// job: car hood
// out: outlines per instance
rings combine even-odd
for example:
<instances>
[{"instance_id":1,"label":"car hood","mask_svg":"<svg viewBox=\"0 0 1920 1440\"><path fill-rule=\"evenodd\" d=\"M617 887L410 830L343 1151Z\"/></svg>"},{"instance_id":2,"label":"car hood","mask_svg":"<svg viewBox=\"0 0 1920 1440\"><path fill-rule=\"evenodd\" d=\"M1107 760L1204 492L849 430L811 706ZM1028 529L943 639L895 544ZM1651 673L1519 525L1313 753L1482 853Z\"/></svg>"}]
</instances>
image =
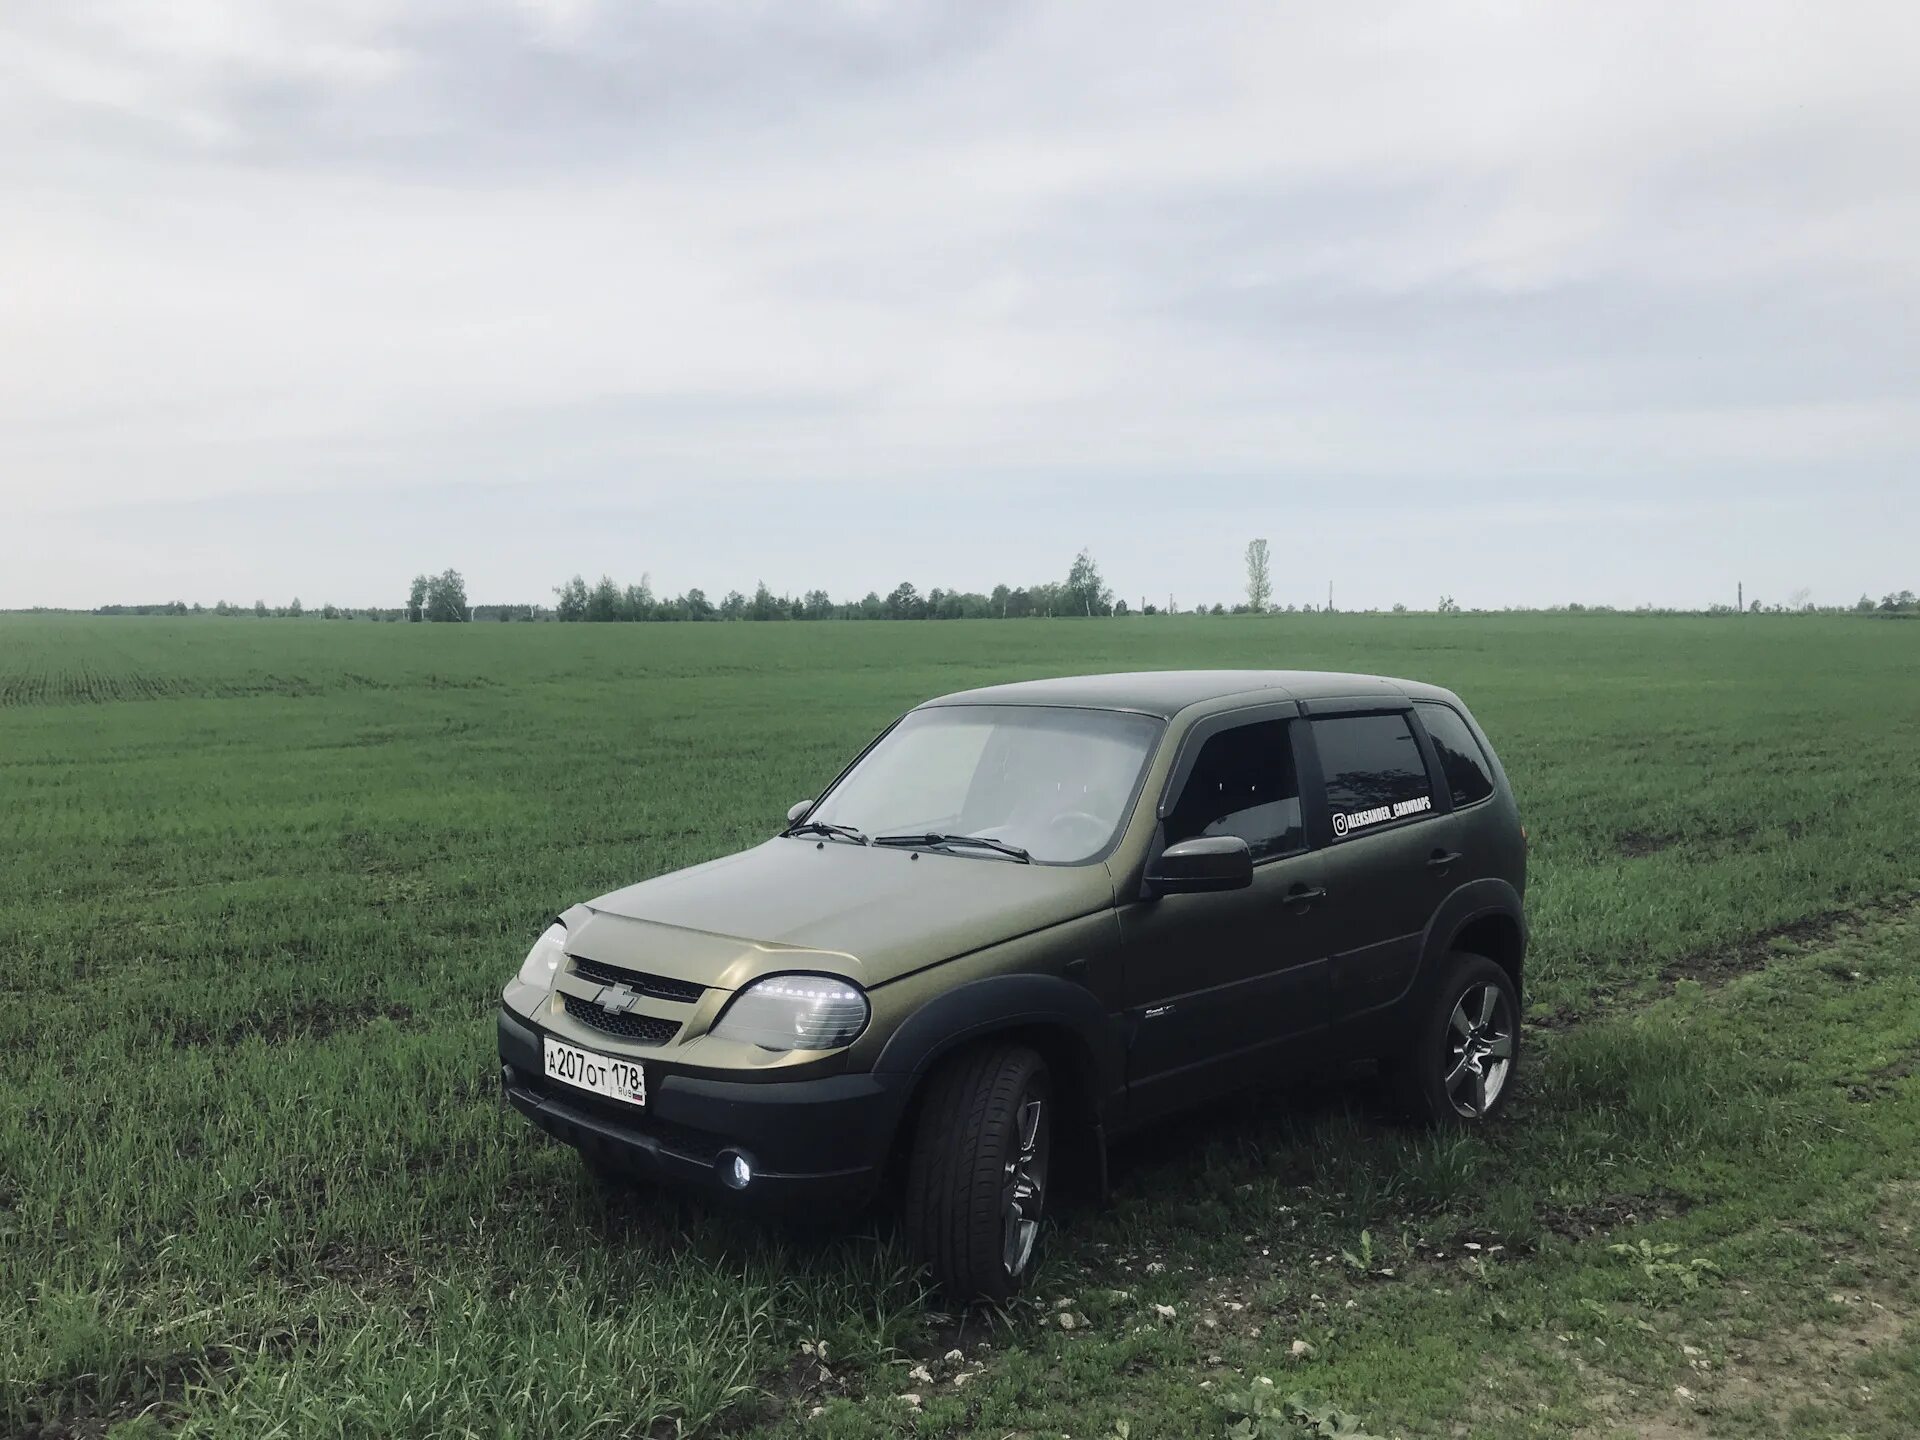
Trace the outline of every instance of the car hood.
<instances>
[{"instance_id":1,"label":"car hood","mask_svg":"<svg viewBox=\"0 0 1920 1440\"><path fill-rule=\"evenodd\" d=\"M569 951L593 961L731 990L762 974L800 968L838 973L869 987L946 959L1106 908L1113 903L1112 882L1104 864L1070 867L1022 864L1002 859L779 837L755 848L615 891L568 912Z\"/></svg>"}]
</instances>

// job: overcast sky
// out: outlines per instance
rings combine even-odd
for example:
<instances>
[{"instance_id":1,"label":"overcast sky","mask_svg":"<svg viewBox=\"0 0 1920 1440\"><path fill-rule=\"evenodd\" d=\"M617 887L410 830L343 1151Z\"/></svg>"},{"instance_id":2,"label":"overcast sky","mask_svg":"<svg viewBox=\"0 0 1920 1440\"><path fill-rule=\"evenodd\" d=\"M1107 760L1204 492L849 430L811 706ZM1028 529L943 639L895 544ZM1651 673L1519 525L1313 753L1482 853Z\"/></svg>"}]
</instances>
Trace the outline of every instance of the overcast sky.
<instances>
[{"instance_id":1,"label":"overcast sky","mask_svg":"<svg viewBox=\"0 0 1920 1440\"><path fill-rule=\"evenodd\" d=\"M1233 600L1249 536L1272 541L1278 600L1364 604L1683 603L1808 591L1823 603L1920 585L1920 8L1908 3L1555 4L664 4L622 0L14 0L0 26L0 606L215 599L400 604L416 570L461 568L475 602L540 600L576 570L678 590L972 588L1060 577L1085 545L1128 599Z\"/></svg>"}]
</instances>

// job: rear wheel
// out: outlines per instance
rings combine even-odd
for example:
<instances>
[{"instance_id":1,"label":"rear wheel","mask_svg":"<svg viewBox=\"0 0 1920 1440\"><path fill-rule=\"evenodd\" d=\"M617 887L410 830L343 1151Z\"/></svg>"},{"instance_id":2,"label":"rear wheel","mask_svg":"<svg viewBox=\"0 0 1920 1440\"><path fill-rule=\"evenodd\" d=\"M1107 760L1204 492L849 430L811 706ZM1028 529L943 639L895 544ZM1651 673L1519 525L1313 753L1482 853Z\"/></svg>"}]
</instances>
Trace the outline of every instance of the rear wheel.
<instances>
[{"instance_id":1,"label":"rear wheel","mask_svg":"<svg viewBox=\"0 0 1920 1440\"><path fill-rule=\"evenodd\" d=\"M1016 1294L1030 1272L1046 1197L1051 1149L1052 1091L1048 1067L1036 1051L1021 1045L989 1044L964 1052L945 1063L930 1080L912 1141L903 1221L910 1238L947 1296L959 1301L1002 1301Z\"/></svg>"},{"instance_id":2,"label":"rear wheel","mask_svg":"<svg viewBox=\"0 0 1920 1440\"><path fill-rule=\"evenodd\" d=\"M1520 1052L1518 997L1506 972L1484 956L1455 951L1446 957L1438 982L1428 993L1415 1022L1413 1052L1393 1068L1403 1103L1418 1119L1431 1124L1462 1126L1482 1123L1498 1114L1511 1094Z\"/></svg>"}]
</instances>

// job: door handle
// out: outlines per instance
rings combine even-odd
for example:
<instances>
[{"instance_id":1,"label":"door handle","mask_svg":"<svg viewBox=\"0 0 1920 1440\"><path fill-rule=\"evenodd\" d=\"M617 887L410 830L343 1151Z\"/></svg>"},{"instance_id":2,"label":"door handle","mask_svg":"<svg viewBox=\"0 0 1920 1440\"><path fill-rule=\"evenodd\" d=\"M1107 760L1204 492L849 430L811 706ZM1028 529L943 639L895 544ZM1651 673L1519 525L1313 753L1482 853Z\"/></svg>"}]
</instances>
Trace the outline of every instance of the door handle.
<instances>
[{"instance_id":1,"label":"door handle","mask_svg":"<svg viewBox=\"0 0 1920 1440\"><path fill-rule=\"evenodd\" d=\"M1306 904L1325 898L1327 893L1324 887L1309 887L1297 884L1284 895L1284 904Z\"/></svg>"},{"instance_id":2,"label":"door handle","mask_svg":"<svg viewBox=\"0 0 1920 1440\"><path fill-rule=\"evenodd\" d=\"M1428 868L1437 871L1442 870L1463 858L1461 852L1452 852L1436 849L1425 863Z\"/></svg>"}]
</instances>

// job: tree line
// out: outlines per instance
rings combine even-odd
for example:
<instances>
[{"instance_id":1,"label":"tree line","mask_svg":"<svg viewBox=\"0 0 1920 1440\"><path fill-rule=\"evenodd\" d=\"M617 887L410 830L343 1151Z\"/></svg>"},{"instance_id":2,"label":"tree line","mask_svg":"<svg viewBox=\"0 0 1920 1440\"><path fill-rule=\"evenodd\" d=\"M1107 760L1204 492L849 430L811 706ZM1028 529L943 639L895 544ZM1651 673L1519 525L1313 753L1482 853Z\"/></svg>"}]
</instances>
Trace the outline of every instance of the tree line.
<instances>
[{"instance_id":1,"label":"tree line","mask_svg":"<svg viewBox=\"0 0 1920 1440\"><path fill-rule=\"evenodd\" d=\"M884 597L872 590L859 600L836 601L822 588L799 595L776 594L762 581L751 595L732 589L716 602L697 586L675 597L656 596L646 575L636 584L622 586L608 575L591 585L579 574L555 589L554 618L563 621L605 622L649 621L888 619L892 620L1037 618L1067 615L1098 617L1129 614L1127 601L1115 597L1090 553L1082 550L1063 581L1045 581L1026 586L997 585L990 593L932 588L923 594L912 582L902 582Z\"/></svg>"},{"instance_id":2,"label":"tree line","mask_svg":"<svg viewBox=\"0 0 1920 1440\"><path fill-rule=\"evenodd\" d=\"M1170 595L1165 608L1143 600L1137 608L1116 597L1089 550L1082 549L1063 580L1015 587L1000 583L987 593L936 588L924 592L904 581L884 596L873 590L858 600L835 600L822 588L796 595L775 593L762 581L751 595L732 589L716 602L697 586L672 597L655 595L648 576L624 586L605 574L591 585L579 574L554 589L555 604L469 604L464 578L456 569L413 577L405 607L342 608L329 603L308 611L297 596L286 606L270 607L263 599L246 608L219 601L210 611L216 615L424 622L517 621L611 622L994 619L1182 614ZM1920 615L1920 600L1911 589L1888 593L1877 602L1864 593L1853 605L1816 606L1802 589L1778 603L1711 604L1703 609L1643 606L1631 610L1577 603L1540 607L1504 607L1498 613L1688 615L1835 613ZM1258 537L1245 546L1245 601L1194 606L1190 613L1209 615L1326 613L1334 611L1331 594L1325 607L1274 603L1269 542ZM160 604L99 606L93 613L104 615L180 615L209 613L206 606L175 601ZM1456 615L1464 612L1451 595L1442 595L1429 613ZM1396 602L1389 613L1420 613Z\"/></svg>"}]
</instances>

